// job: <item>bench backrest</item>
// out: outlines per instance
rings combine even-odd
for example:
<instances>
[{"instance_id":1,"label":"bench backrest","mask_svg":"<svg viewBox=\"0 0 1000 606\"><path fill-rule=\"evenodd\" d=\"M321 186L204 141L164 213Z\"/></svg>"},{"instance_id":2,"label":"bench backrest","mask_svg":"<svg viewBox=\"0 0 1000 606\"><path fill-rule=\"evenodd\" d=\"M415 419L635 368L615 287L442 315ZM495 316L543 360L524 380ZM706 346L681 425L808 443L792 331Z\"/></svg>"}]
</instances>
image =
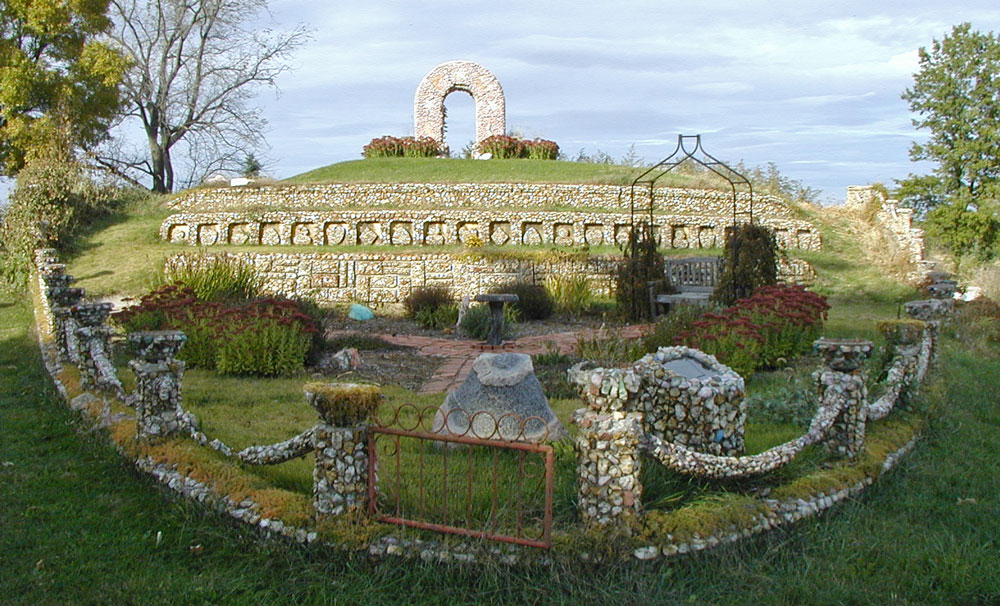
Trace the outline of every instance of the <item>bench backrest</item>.
<instances>
[{"instance_id":1,"label":"bench backrest","mask_svg":"<svg viewBox=\"0 0 1000 606\"><path fill-rule=\"evenodd\" d=\"M721 257L691 257L693 258L665 259L665 272L672 285L678 288L695 286L702 287L715 287L718 282L721 264Z\"/></svg>"}]
</instances>

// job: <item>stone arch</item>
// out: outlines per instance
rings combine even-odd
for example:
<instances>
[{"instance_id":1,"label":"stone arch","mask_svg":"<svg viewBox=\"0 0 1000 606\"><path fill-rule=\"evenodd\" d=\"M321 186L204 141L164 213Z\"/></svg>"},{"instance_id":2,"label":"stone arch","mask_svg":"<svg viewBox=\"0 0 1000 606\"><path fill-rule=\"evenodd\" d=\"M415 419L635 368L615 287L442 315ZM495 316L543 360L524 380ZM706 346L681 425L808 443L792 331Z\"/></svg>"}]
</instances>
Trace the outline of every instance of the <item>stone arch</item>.
<instances>
[{"instance_id":1,"label":"stone arch","mask_svg":"<svg viewBox=\"0 0 1000 606\"><path fill-rule=\"evenodd\" d=\"M505 98L499 82L491 72L477 63L466 61L450 61L441 64L430 71L419 84L414 99L414 132L416 137L429 137L444 144L445 108L444 103L446 96L455 91L464 91L472 96L475 104L476 144L489 136L506 134Z\"/></svg>"}]
</instances>

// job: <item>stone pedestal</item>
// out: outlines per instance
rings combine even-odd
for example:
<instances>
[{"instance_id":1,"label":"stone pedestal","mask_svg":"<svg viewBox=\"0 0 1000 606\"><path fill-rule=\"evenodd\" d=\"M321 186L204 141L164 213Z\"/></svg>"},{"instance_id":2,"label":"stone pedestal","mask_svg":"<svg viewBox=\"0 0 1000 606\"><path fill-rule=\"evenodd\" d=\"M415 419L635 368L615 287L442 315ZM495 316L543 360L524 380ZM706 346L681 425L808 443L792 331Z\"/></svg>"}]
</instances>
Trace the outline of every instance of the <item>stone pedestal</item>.
<instances>
[{"instance_id":1,"label":"stone pedestal","mask_svg":"<svg viewBox=\"0 0 1000 606\"><path fill-rule=\"evenodd\" d=\"M135 404L137 420L137 439L144 440L163 438L189 431L192 427L193 419L183 411L181 404L181 386L185 364L173 358L186 341L186 336L180 331L131 332L129 340L141 358L130 361L130 366L135 374L137 382Z\"/></svg>"},{"instance_id":2,"label":"stone pedestal","mask_svg":"<svg viewBox=\"0 0 1000 606\"><path fill-rule=\"evenodd\" d=\"M72 307L78 305L82 299L85 291L81 288L59 287L52 289L50 293L50 302L53 320L53 329L54 337L62 362L68 362L79 363L76 341L76 331L77 325L71 314Z\"/></svg>"},{"instance_id":3,"label":"stone pedestal","mask_svg":"<svg viewBox=\"0 0 1000 606\"><path fill-rule=\"evenodd\" d=\"M315 454L314 483L314 506L317 516L334 516L364 512L368 505L368 486L369 462L367 450L367 423L351 427L337 427L324 423L315 426L313 442Z\"/></svg>"},{"instance_id":4,"label":"stone pedestal","mask_svg":"<svg viewBox=\"0 0 1000 606\"><path fill-rule=\"evenodd\" d=\"M105 323L113 307L110 303L76 304L70 310L71 319L76 325L74 332L76 339L75 352L67 355L71 358L75 357L80 370L82 387L87 390L98 389L108 391L115 391L120 394L121 388L108 354L108 342L113 332Z\"/></svg>"},{"instance_id":5,"label":"stone pedestal","mask_svg":"<svg viewBox=\"0 0 1000 606\"><path fill-rule=\"evenodd\" d=\"M491 316L490 330L486 341L487 345L494 346L498 346L503 344L504 312L504 305L507 303L515 303L519 301L519 297L514 294L480 294L475 297L475 301L486 303L490 306Z\"/></svg>"},{"instance_id":6,"label":"stone pedestal","mask_svg":"<svg viewBox=\"0 0 1000 606\"><path fill-rule=\"evenodd\" d=\"M730 368L718 362L714 357L698 350L685 347L664 347L636 362L632 368L643 380L643 387L639 393L639 410L644 413L644 426L646 431L662 439L699 452L723 456L738 456L743 454L746 413L743 378Z\"/></svg>"},{"instance_id":7,"label":"stone pedestal","mask_svg":"<svg viewBox=\"0 0 1000 606\"><path fill-rule=\"evenodd\" d=\"M616 526L627 528L641 515L642 486L639 480L641 461L638 451L643 432L641 413L610 413L581 409L574 414L574 423L580 427L576 442L578 451L578 502L583 522L588 525L597 527Z\"/></svg>"},{"instance_id":8,"label":"stone pedestal","mask_svg":"<svg viewBox=\"0 0 1000 606\"><path fill-rule=\"evenodd\" d=\"M872 350L872 342L864 340L837 340L824 338L816 341L813 346L824 356L826 368L814 373L822 407L840 409L825 444L828 451L835 455L854 459L863 449L867 421L866 408L868 397L865 375L860 366Z\"/></svg>"}]
</instances>

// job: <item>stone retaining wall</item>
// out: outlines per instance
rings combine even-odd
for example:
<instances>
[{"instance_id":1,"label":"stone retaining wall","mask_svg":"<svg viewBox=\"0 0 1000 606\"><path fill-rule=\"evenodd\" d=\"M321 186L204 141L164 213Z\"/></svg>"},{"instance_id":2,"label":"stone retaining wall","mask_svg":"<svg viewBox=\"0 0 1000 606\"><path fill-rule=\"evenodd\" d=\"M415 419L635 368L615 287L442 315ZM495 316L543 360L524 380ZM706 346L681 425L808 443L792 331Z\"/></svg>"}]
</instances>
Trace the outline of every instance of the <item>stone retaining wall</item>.
<instances>
[{"instance_id":1,"label":"stone retaining wall","mask_svg":"<svg viewBox=\"0 0 1000 606\"><path fill-rule=\"evenodd\" d=\"M479 294L499 285L513 281L541 283L549 276L584 276L589 280L593 293L611 295L614 287L614 271L618 258L610 256L594 256L583 259L560 259L536 260L511 258L456 257L448 254L304 253L246 253L224 253L253 265L263 278L268 291L289 296L309 296L322 304L351 301L378 304L401 302L414 288L438 285L449 286L457 296ZM780 278L791 283L810 283L815 275L810 265L804 261L789 259L782 262L779 269ZM187 263L191 257L181 253L167 260L167 267Z\"/></svg>"},{"instance_id":2,"label":"stone retaining wall","mask_svg":"<svg viewBox=\"0 0 1000 606\"><path fill-rule=\"evenodd\" d=\"M542 211L557 209L593 211L597 210L630 212L630 187L607 185L533 183L332 183L231 188L198 188L181 193L168 203L168 208L178 212L237 212L249 210L325 210L382 208L391 210L404 209L458 209ZM659 213L732 219L733 209L731 193L726 191L672 188L656 188L655 193L655 210ZM753 197L755 219L792 219L796 217L786 202L775 196L758 194ZM738 211L749 211L749 194L737 193ZM638 212L648 204L648 194L637 192L635 203Z\"/></svg>"},{"instance_id":3,"label":"stone retaining wall","mask_svg":"<svg viewBox=\"0 0 1000 606\"><path fill-rule=\"evenodd\" d=\"M204 246L224 244L242 245L351 246L358 245L429 246L467 243L474 238L491 245L554 245L572 247L611 245L621 246L626 242L631 225L629 213L613 212L490 210L374 210L228 212L174 213L160 226L160 237L170 242ZM659 246L667 248L704 248L723 247L732 217L693 214L655 214L654 219ZM758 222L773 229L779 246L792 249L820 250L820 237L808 222L764 215Z\"/></svg>"}]
</instances>

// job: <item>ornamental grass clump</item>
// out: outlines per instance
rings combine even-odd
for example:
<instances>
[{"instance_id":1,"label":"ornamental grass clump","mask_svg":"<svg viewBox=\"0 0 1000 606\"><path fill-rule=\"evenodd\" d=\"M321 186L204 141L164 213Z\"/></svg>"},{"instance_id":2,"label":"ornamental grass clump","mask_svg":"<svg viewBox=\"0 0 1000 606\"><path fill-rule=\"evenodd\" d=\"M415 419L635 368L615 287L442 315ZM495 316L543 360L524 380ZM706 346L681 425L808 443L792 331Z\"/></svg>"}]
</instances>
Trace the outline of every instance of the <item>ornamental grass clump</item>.
<instances>
[{"instance_id":1,"label":"ornamental grass clump","mask_svg":"<svg viewBox=\"0 0 1000 606\"><path fill-rule=\"evenodd\" d=\"M675 337L675 345L686 345L716 356L719 360L747 379L758 368L772 368L787 362L792 357L808 351L820 333L829 306L823 297L798 286L776 285L758 289L752 296L737 300L735 304L716 313L707 313Z\"/></svg>"},{"instance_id":2,"label":"ornamental grass clump","mask_svg":"<svg viewBox=\"0 0 1000 606\"><path fill-rule=\"evenodd\" d=\"M545 287L559 312L574 318L583 314L590 307L593 297L590 282L585 275L552 275L546 279Z\"/></svg>"},{"instance_id":3,"label":"ornamental grass clump","mask_svg":"<svg viewBox=\"0 0 1000 606\"><path fill-rule=\"evenodd\" d=\"M165 284L190 288L199 300L229 302L249 300L263 296L263 278L252 265L235 256L223 255L196 255L184 258L182 262L175 262L168 266L164 276Z\"/></svg>"},{"instance_id":4,"label":"ornamental grass clump","mask_svg":"<svg viewBox=\"0 0 1000 606\"><path fill-rule=\"evenodd\" d=\"M376 411L385 398L378 386L348 383L339 384L316 382L309 382L303 388L307 399L316 410L325 423L338 427L354 426L365 421Z\"/></svg>"},{"instance_id":5,"label":"ornamental grass clump","mask_svg":"<svg viewBox=\"0 0 1000 606\"><path fill-rule=\"evenodd\" d=\"M429 286L414 288L403 302L407 315L424 327L434 329L442 329L457 323L458 317L458 308L454 301L453 294L448 286Z\"/></svg>"}]
</instances>

